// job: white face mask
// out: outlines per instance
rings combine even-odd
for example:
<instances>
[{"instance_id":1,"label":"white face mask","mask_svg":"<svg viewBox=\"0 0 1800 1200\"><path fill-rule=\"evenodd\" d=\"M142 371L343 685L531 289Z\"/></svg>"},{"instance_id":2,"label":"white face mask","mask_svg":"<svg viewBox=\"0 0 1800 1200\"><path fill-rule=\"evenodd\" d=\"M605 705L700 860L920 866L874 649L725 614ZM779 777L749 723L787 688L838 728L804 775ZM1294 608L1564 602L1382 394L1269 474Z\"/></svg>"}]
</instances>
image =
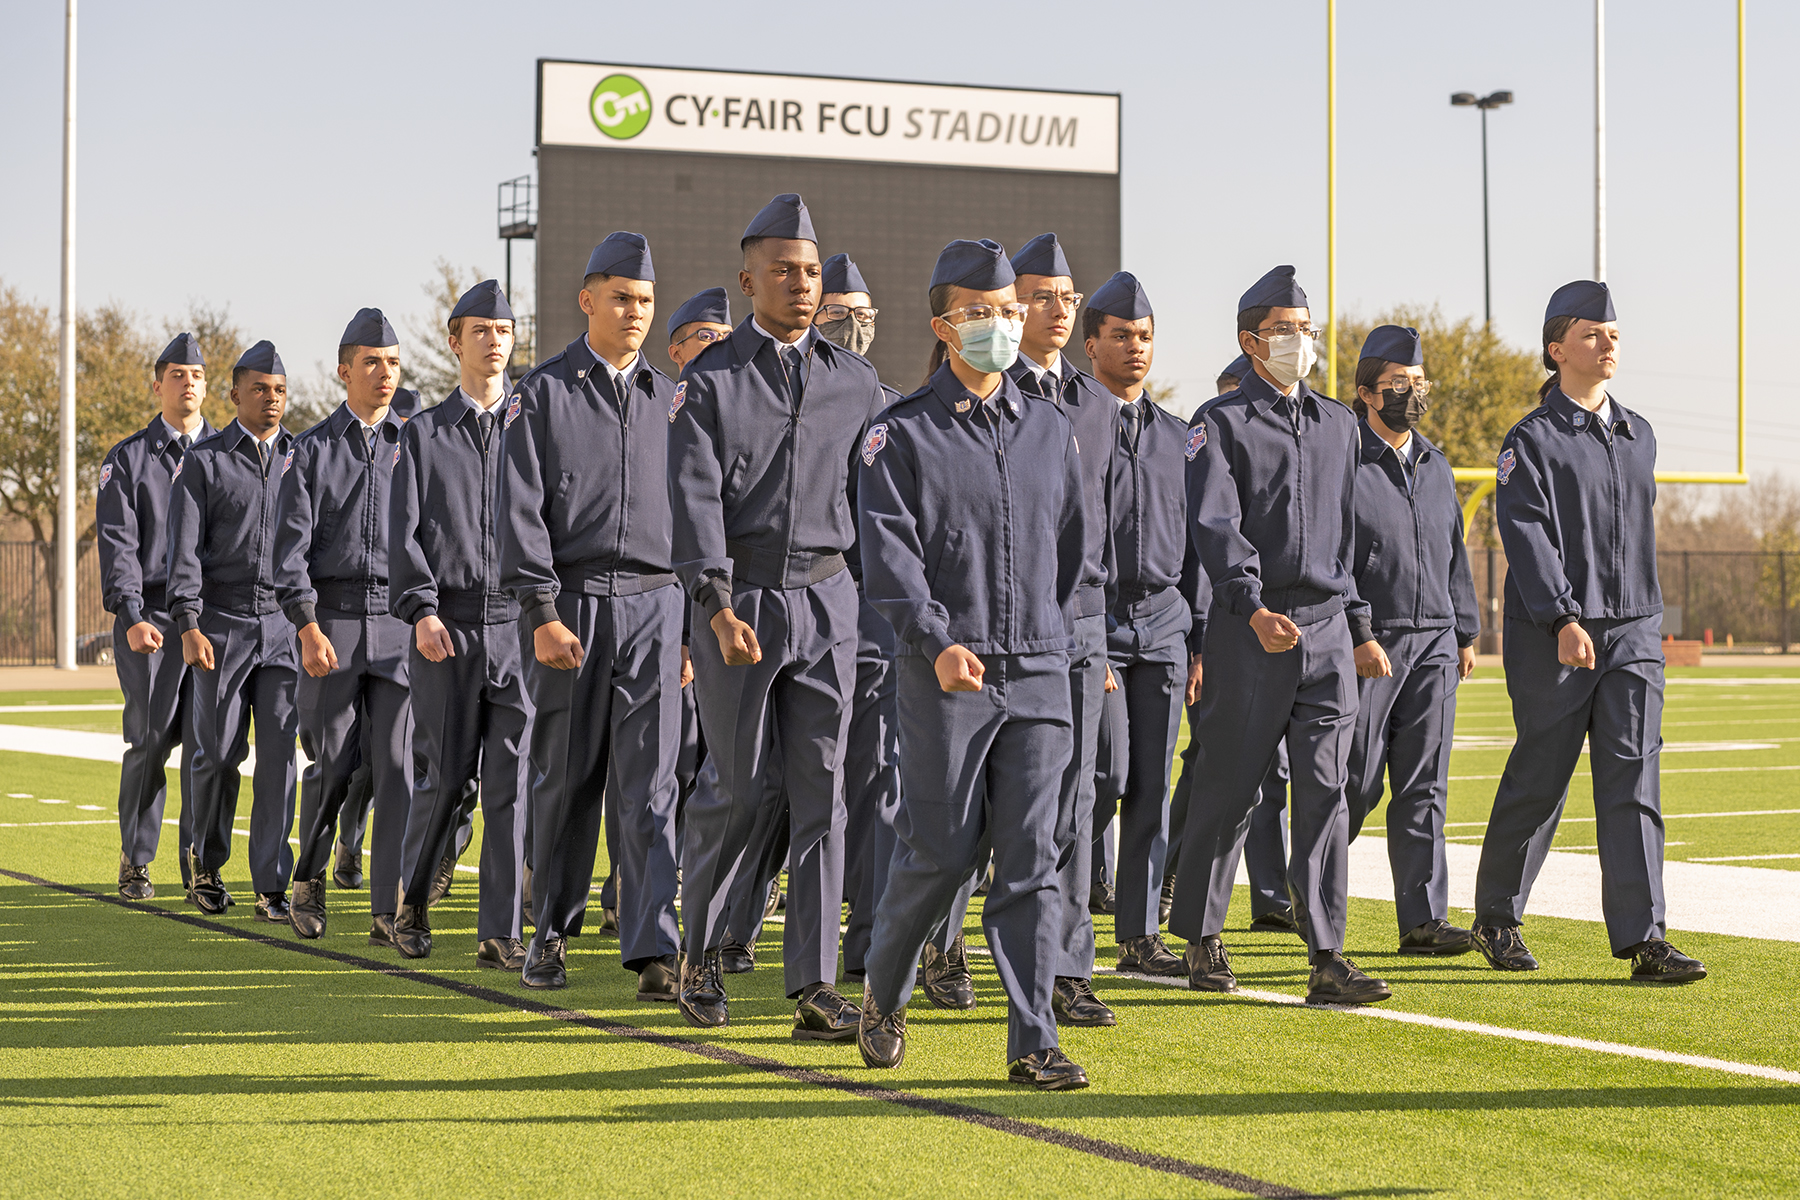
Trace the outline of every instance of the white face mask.
<instances>
[{"instance_id":1,"label":"white face mask","mask_svg":"<svg viewBox=\"0 0 1800 1200\"><path fill-rule=\"evenodd\" d=\"M1310 373L1317 361L1317 355L1312 338L1301 334L1276 335L1267 339L1269 353L1263 361L1270 372L1285 390Z\"/></svg>"}]
</instances>

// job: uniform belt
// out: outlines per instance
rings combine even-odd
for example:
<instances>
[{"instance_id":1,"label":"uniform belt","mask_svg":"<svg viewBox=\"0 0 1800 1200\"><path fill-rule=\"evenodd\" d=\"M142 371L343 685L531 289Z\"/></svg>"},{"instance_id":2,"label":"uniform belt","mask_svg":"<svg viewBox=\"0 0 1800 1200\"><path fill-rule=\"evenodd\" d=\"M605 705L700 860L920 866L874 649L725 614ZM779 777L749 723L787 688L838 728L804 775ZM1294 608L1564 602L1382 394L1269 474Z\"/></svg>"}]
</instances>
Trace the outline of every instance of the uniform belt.
<instances>
[{"instance_id":1,"label":"uniform belt","mask_svg":"<svg viewBox=\"0 0 1800 1200\"><path fill-rule=\"evenodd\" d=\"M733 582L766 588L787 589L811 586L834 576L847 568L846 558L840 553L820 554L802 551L785 554L777 551L760 549L738 541L728 541L726 549L733 562Z\"/></svg>"},{"instance_id":2,"label":"uniform belt","mask_svg":"<svg viewBox=\"0 0 1800 1200\"><path fill-rule=\"evenodd\" d=\"M577 566L557 567L556 572L562 590L571 593L599 596L630 596L655 590L678 583L677 578L673 572L642 573L618 569L598 570Z\"/></svg>"},{"instance_id":3,"label":"uniform belt","mask_svg":"<svg viewBox=\"0 0 1800 1200\"><path fill-rule=\"evenodd\" d=\"M154 610L163 611L167 610L166 585L162 584L146 584L142 587L141 608L146 611Z\"/></svg>"},{"instance_id":4,"label":"uniform belt","mask_svg":"<svg viewBox=\"0 0 1800 1200\"><path fill-rule=\"evenodd\" d=\"M1274 612L1287 616L1297 624L1307 624L1330 617L1343 610L1343 595L1305 586L1283 589L1264 589L1261 600L1262 606Z\"/></svg>"},{"instance_id":5,"label":"uniform belt","mask_svg":"<svg viewBox=\"0 0 1800 1200\"><path fill-rule=\"evenodd\" d=\"M1155 588L1138 587L1122 589L1115 604L1115 616L1128 620L1138 620L1158 613L1169 607L1179 598L1177 585L1169 585Z\"/></svg>"},{"instance_id":6,"label":"uniform belt","mask_svg":"<svg viewBox=\"0 0 1800 1200\"><path fill-rule=\"evenodd\" d=\"M279 611L272 585L257 583L225 583L203 579L201 587L201 599L208 606L241 613L262 615Z\"/></svg>"},{"instance_id":7,"label":"uniform belt","mask_svg":"<svg viewBox=\"0 0 1800 1200\"><path fill-rule=\"evenodd\" d=\"M363 579L318 581L314 584L317 594L316 607L357 615L386 614L389 610L386 582Z\"/></svg>"},{"instance_id":8,"label":"uniform belt","mask_svg":"<svg viewBox=\"0 0 1800 1200\"><path fill-rule=\"evenodd\" d=\"M462 590L439 589L437 609L439 616L465 624L489 625L511 623L519 618L519 606L511 596L504 593L474 589Z\"/></svg>"}]
</instances>

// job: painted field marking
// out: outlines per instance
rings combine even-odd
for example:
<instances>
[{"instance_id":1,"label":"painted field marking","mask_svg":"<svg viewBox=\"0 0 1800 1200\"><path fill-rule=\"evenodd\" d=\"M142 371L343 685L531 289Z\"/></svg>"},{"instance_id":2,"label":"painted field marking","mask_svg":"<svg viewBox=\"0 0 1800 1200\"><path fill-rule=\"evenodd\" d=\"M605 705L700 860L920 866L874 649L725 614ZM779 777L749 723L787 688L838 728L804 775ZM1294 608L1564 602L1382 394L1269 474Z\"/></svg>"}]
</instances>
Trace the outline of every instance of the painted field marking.
<instances>
[{"instance_id":1,"label":"painted field marking","mask_svg":"<svg viewBox=\"0 0 1800 1200\"><path fill-rule=\"evenodd\" d=\"M1766 854L1764 855L1751 855L1692 858L1686 861L1699 862L1732 862L1786 859L1800 859L1800 854Z\"/></svg>"},{"instance_id":2,"label":"painted field marking","mask_svg":"<svg viewBox=\"0 0 1800 1200\"><path fill-rule=\"evenodd\" d=\"M1780 749L1776 743L1752 741L1699 741L1695 742L1665 742L1661 748L1664 753L1707 753L1757 751ZM1452 743L1453 750L1509 749L1516 743L1517 737L1455 736ZM1584 743L1582 754L1589 754L1589 747ZM1717 724L1731 723L1722 721Z\"/></svg>"},{"instance_id":3,"label":"painted field marking","mask_svg":"<svg viewBox=\"0 0 1800 1200\"><path fill-rule=\"evenodd\" d=\"M0 714L120 711L124 709L124 704L69 704L65 705L0 705Z\"/></svg>"},{"instance_id":4,"label":"painted field marking","mask_svg":"<svg viewBox=\"0 0 1800 1200\"><path fill-rule=\"evenodd\" d=\"M0 828L29 828L63 826L107 825L115 824L112 820L105 819L99 820L83 820L7 823L0 823Z\"/></svg>"},{"instance_id":5,"label":"painted field marking","mask_svg":"<svg viewBox=\"0 0 1800 1200\"><path fill-rule=\"evenodd\" d=\"M1673 768L1659 770L1659 775L1706 773L1768 772L1800 770L1800 764L1745 767ZM1447 777L1452 781L1465 781L1498 780L1504 776L1498 774L1487 774L1483 775L1454 775ZM1571 778L1591 778L1591 772L1577 772Z\"/></svg>"},{"instance_id":6,"label":"painted field marking","mask_svg":"<svg viewBox=\"0 0 1800 1200\"><path fill-rule=\"evenodd\" d=\"M1791 808L1772 810L1746 810L1711 812L1681 813L1662 813L1663 819L1733 818L1772 815L1789 815L1800 814L1800 809ZM1465 827L1484 827L1489 823L1485 821L1447 822L1444 828ZM1560 824L1581 823L1594 823L1597 817L1563 817Z\"/></svg>"}]
</instances>

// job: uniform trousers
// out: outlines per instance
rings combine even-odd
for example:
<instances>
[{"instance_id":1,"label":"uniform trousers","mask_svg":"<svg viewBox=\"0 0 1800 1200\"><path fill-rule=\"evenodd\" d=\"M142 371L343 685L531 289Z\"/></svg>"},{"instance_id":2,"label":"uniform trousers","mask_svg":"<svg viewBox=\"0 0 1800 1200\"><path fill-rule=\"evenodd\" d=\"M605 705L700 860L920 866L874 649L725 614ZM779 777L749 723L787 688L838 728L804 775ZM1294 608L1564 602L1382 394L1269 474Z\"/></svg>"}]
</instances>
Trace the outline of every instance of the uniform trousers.
<instances>
[{"instance_id":1,"label":"uniform trousers","mask_svg":"<svg viewBox=\"0 0 1800 1200\"><path fill-rule=\"evenodd\" d=\"M1287 874L1287 798L1289 774L1286 745L1283 741L1260 786L1260 797L1252 813L1245 839L1238 851L1249 877L1252 919L1290 907ZM1191 798L1199 784L1194 767L1200 745L1193 732L1198 723L1199 703L1188 707L1189 739L1181 754L1183 771L1171 798L1165 880L1176 877Z\"/></svg>"},{"instance_id":2,"label":"uniform trousers","mask_svg":"<svg viewBox=\"0 0 1800 1200\"><path fill-rule=\"evenodd\" d=\"M1064 959L1057 830L1067 764L1073 753L1068 653L985 657L981 692L944 693L931 660L911 654L896 658L901 783L893 829L896 840L867 955L867 986L879 1012L888 1014L907 1004L915 984L918 958L927 936L947 915L969 874L992 852L995 872L981 915L984 931L1009 1002L1007 1061L1058 1045L1051 996Z\"/></svg>"},{"instance_id":3,"label":"uniform trousers","mask_svg":"<svg viewBox=\"0 0 1800 1200\"><path fill-rule=\"evenodd\" d=\"M167 789L166 763L176 743L182 745L179 774L182 799L178 814L178 854L184 883L188 875L188 851L192 843L192 769L196 740L191 734L193 673L184 661L180 639L167 612L145 609L142 620L154 624L164 637L164 648L144 655L130 649L125 618L116 618L113 636L115 667L124 698L123 733L128 747L121 763L118 809L122 853L133 865L146 866L155 859L160 840Z\"/></svg>"},{"instance_id":4,"label":"uniform trousers","mask_svg":"<svg viewBox=\"0 0 1800 1200\"><path fill-rule=\"evenodd\" d=\"M1095 935L1088 900L1093 845L1095 768L1100 723L1105 701L1105 678L1107 670L1106 632L1107 618L1104 614L1076 619L1074 626L1075 647L1070 664L1071 719L1074 740L1061 791L1056 835L1059 894L1064 909L1058 935L1059 953L1058 977L1091 978L1095 957Z\"/></svg>"},{"instance_id":5,"label":"uniform trousers","mask_svg":"<svg viewBox=\"0 0 1800 1200\"><path fill-rule=\"evenodd\" d=\"M1377 636L1393 667L1390 677L1358 679L1358 716L1350 757L1347 793L1351 840L1383 797L1383 774L1388 780L1387 849L1394 881L1397 920L1401 934L1448 914L1447 864L1443 830L1458 678L1458 659L1454 629L1381 632Z\"/></svg>"},{"instance_id":6,"label":"uniform trousers","mask_svg":"<svg viewBox=\"0 0 1800 1200\"><path fill-rule=\"evenodd\" d=\"M1522 921L1531 888L1550 848L1585 740L1590 750L1604 917L1614 957L1629 958L1635 946L1667 933L1663 884L1664 831L1659 781L1664 675L1659 616L1582 622L1595 646L1597 664L1593 671L1558 663L1556 636L1527 620L1506 619L1503 656L1517 739L1499 784L1482 849L1476 884L1476 920L1484 925L1517 925Z\"/></svg>"},{"instance_id":7,"label":"uniform trousers","mask_svg":"<svg viewBox=\"0 0 1800 1200\"><path fill-rule=\"evenodd\" d=\"M402 854L402 902L420 909L427 905L440 861L454 849L465 816L468 785L476 779L484 831L479 863L477 940L522 938L522 874L529 765L531 711L524 687L517 623L485 624L442 618L455 653L434 664L412 646L409 663L413 722L413 787Z\"/></svg>"},{"instance_id":8,"label":"uniform trousers","mask_svg":"<svg viewBox=\"0 0 1800 1200\"><path fill-rule=\"evenodd\" d=\"M1286 741L1292 776L1290 894L1302 936L1313 951L1342 949L1347 906L1348 856L1347 762L1356 719L1355 669L1348 624L1341 610L1301 625L1300 643L1282 654L1266 653L1248 621L1215 606L1208 625L1199 720L1193 734L1202 742L1195 768L1199 774L1184 833L1185 870L1178 875L1168 929L1188 940L1218 934L1224 927L1242 846L1278 746Z\"/></svg>"},{"instance_id":9,"label":"uniform trousers","mask_svg":"<svg viewBox=\"0 0 1800 1200\"><path fill-rule=\"evenodd\" d=\"M686 954L692 962L722 945L738 875L755 870L757 818L770 804L769 771L777 771L790 810L789 885L784 937L785 991L794 997L812 983L836 981L845 824L843 766L856 674L858 589L847 570L819 582L789 590L737 583L733 611L754 629L763 656L758 663L727 667L715 636L697 632L690 644L702 728L718 780L715 788L696 787L685 817L683 885ZM703 614L694 613L695 631L708 627Z\"/></svg>"},{"instance_id":10,"label":"uniform trousers","mask_svg":"<svg viewBox=\"0 0 1800 1200\"><path fill-rule=\"evenodd\" d=\"M842 939L845 974L863 973L877 899L875 859L878 827L885 823L891 828L898 792L896 682L892 665L896 639L888 621L865 600L860 603L856 682L845 762L846 829L844 895L853 907ZM884 843L891 854L891 840Z\"/></svg>"}]
</instances>

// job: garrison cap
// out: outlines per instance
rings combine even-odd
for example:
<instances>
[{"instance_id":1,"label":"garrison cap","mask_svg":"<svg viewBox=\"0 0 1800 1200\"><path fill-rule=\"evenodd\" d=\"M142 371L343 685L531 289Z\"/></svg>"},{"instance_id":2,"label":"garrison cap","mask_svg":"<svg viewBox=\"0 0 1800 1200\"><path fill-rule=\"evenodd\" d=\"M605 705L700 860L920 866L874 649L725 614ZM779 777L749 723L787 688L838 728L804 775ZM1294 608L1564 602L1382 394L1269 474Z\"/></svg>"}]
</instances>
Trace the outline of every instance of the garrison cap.
<instances>
[{"instance_id":1,"label":"garrison cap","mask_svg":"<svg viewBox=\"0 0 1800 1200\"><path fill-rule=\"evenodd\" d=\"M1088 307L1092 310L1124 320L1131 321L1153 316L1153 309L1141 284L1133 274L1121 270L1107 280L1088 300Z\"/></svg>"},{"instance_id":2,"label":"garrison cap","mask_svg":"<svg viewBox=\"0 0 1800 1200\"><path fill-rule=\"evenodd\" d=\"M379 309L373 308L360 308L345 329L340 340L340 346L365 346L378 348L398 345L398 338L392 326Z\"/></svg>"},{"instance_id":3,"label":"garrison cap","mask_svg":"<svg viewBox=\"0 0 1800 1200\"><path fill-rule=\"evenodd\" d=\"M265 374L286 376L285 366L271 341L264 339L255 343L242 354L234 366L234 371L252 371Z\"/></svg>"},{"instance_id":4,"label":"garrison cap","mask_svg":"<svg viewBox=\"0 0 1800 1200\"><path fill-rule=\"evenodd\" d=\"M1072 277L1072 271L1054 232L1041 234L1031 239L1010 261L1016 275L1032 274L1053 277Z\"/></svg>"},{"instance_id":5,"label":"garrison cap","mask_svg":"<svg viewBox=\"0 0 1800 1200\"><path fill-rule=\"evenodd\" d=\"M642 234L620 231L611 233L596 246L590 255L584 273L584 277L600 274L623 277L646 282L655 282L655 275L648 243Z\"/></svg>"},{"instance_id":6,"label":"garrison cap","mask_svg":"<svg viewBox=\"0 0 1800 1200\"><path fill-rule=\"evenodd\" d=\"M1002 245L991 239L983 238L978 241L956 240L945 246L938 257L930 283L931 288L950 284L978 291L998 290L1014 283L1017 277Z\"/></svg>"},{"instance_id":7,"label":"garrison cap","mask_svg":"<svg viewBox=\"0 0 1800 1200\"><path fill-rule=\"evenodd\" d=\"M192 365L204 366L205 362L200 345L192 333L183 332L176 335L160 354L154 365L159 368L165 364Z\"/></svg>"},{"instance_id":8,"label":"garrison cap","mask_svg":"<svg viewBox=\"0 0 1800 1200\"><path fill-rule=\"evenodd\" d=\"M725 288L713 287L698 292L679 306L667 321L667 335L673 340L676 331L686 324L700 322L730 325L729 298Z\"/></svg>"},{"instance_id":9,"label":"garrison cap","mask_svg":"<svg viewBox=\"0 0 1800 1200\"><path fill-rule=\"evenodd\" d=\"M776 196L756 214L743 233L740 245L754 238L794 239L817 242L808 210L800 195L793 193L786 193Z\"/></svg>"},{"instance_id":10,"label":"garrison cap","mask_svg":"<svg viewBox=\"0 0 1800 1200\"><path fill-rule=\"evenodd\" d=\"M1241 381L1253 371L1249 355L1241 354L1220 372L1218 378L1230 377Z\"/></svg>"},{"instance_id":11,"label":"garrison cap","mask_svg":"<svg viewBox=\"0 0 1800 1200\"><path fill-rule=\"evenodd\" d=\"M466 317L490 318L511 321L516 318L498 281L490 279L476 284L463 294L450 313L450 320Z\"/></svg>"},{"instance_id":12,"label":"garrison cap","mask_svg":"<svg viewBox=\"0 0 1800 1200\"><path fill-rule=\"evenodd\" d=\"M397 387L390 401L390 410L398 417L404 420L417 415L421 408L421 395L416 389ZM464 314L468 315L483 315L481 314Z\"/></svg>"},{"instance_id":13,"label":"garrison cap","mask_svg":"<svg viewBox=\"0 0 1800 1200\"><path fill-rule=\"evenodd\" d=\"M849 259L847 254L839 253L831 256L824 261L822 273L822 294L861 292L867 294L869 290L855 262Z\"/></svg>"},{"instance_id":14,"label":"garrison cap","mask_svg":"<svg viewBox=\"0 0 1800 1200\"><path fill-rule=\"evenodd\" d=\"M1545 312L1545 323L1559 317L1571 317L1599 322L1609 322L1617 319L1609 288L1604 282L1581 280L1565 284L1553 293Z\"/></svg>"},{"instance_id":15,"label":"garrison cap","mask_svg":"<svg viewBox=\"0 0 1800 1200\"><path fill-rule=\"evenodd\" d=\"M1359 360L1375 359L1406 366L1420 366L1423 361L1422 349L1417 329L1410 327L1391 325L1376 326L1367 336L1359 354Z\"/></svg>"},{"instance_id":16,"label":"garrison cap","mask_svg":"<svg viewBox=\"0 0 1800 1200\"><path fill-rule=\"evenodd\" d=\"M1310 308L1306 295L1294 279L1294 267L1289 264L1274 267L1241 296L1238 307L1239 312L1261 307L1287 307Z\"/></svg>"}]
</instances>

